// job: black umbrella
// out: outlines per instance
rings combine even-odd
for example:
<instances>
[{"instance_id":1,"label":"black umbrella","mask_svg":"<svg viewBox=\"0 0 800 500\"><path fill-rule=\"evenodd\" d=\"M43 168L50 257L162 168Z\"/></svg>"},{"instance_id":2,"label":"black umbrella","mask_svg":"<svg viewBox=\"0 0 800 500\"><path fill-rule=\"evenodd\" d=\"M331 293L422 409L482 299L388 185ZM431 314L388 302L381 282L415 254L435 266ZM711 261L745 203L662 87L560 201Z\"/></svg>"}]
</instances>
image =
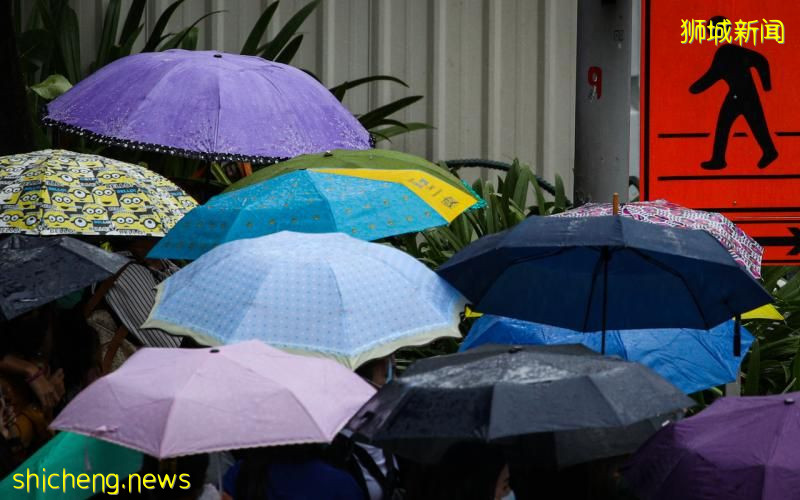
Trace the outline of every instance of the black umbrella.
<instances>
[{"instance_id":1,"label":"black umbrella","mask_svg":"<svg viewBox=\"0 0 800 500\"><path fill-rule=\"evenodd\" d=\"M403 376L384 386L348 424L357 437L418 462L433 463L444 459L469 457L487 444L503 448L513 459L544 466L563 466L631 452L656 430L670 413L695 404L678 389L643 365L599 355L583 346L565 345L512 347L488 345L462 353L425 359L414 363Z\"/></svg>"},{"instance_id":2,"label":"black umbrella","mask_svg":"<svg viewBox=\"0 0 800 500\"><path fill-rule=\"evenodd\" d=\"M4 319L10 319L70 293L112 276L128 262L126 258L103 250L87 243L66 236L54 237L27 236L15 234L0 241L0 316Z\"/></svg>"}]
</instances>

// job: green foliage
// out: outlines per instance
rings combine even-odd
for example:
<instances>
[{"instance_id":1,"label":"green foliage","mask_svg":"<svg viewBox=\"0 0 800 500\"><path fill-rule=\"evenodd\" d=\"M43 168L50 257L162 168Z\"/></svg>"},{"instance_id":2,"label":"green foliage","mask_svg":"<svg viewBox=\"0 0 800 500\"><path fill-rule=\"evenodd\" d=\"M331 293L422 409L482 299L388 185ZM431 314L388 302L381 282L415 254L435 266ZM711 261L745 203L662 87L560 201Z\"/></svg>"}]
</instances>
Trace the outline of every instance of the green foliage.
<instances>
[{"instance_id":1,"label":"green foliage","mask_svg":"<svg viewBox=\"0 0 800 500\"><path fill-rule=\"evenodd\" d=\"M63 76L59 74L53 74L43 81L37 84L30 86L30 89L45 100L51 100L69 90L72 86L68 80Z\"/></svg>"},{"instance_id":2,"label":"green foliage","mask_svg":"<svg viewBox=\"0 0 800 500\"><path fill-rule=\"evenodd\" d=\"M471 242L485 235L501 231L512 227L531 215L547 215L562 212L569 208L562 180L556 177L556 192L552 200L548 200L549 195L545 195L529 166L522 164L515 159L505 176L498 177L497 188L492 183L480 179L472 185L473 190L485 200L486 207L464 212L447 226L430 229L420 233L393 238L390 240L393 245L409 253L431 267L437 267ZM525 208L528 202L529 192L532 188L536 194L537 201L535 205Z\"/></svg>"},{"instance_id":3,"label":"green foliage","mask_svg":"<svg viewBox=\"0 0 800 500\"><path fill-rule=\"evenodd\" d=\"M320 4L320 0L313 0L297 11L278 32L272 40L260 45L280 1L276 0L268 5L255 24L248 36L241 50L241 54L258 55L266 59L290 65L303 40L303 34L298 33L304 22ZM371 132L377 141L388 140L395 136L413 131L431 128L428 124L417 122L405 123L389 117L424 98L420 95L401 98L369 111L357 117L364 127ZM342 102L347 91L358 87L383 81L395 83L407 87L406 83L395 77L388 75L373 75L338 84L328 89ZM305 70L315 78L320 80L309 71Z\"/></svg>"},{"instance_id":4,"label":"green foliage","mask_svg":"<svg viewBox=\"0 0 800 500\"><path fill-rule=\"evenodd\" d=\"M515 159L506 173L497 179L497 189L492 182L478 180L471 186L486 202L486 207L462 213L447 226L430 229L422 232L394 237L387 240L392 245L410 254L432 268L436 268L470 243L483 236L513 227L531 215L548 215L562 212L570 208L564 189L563 182L557 175L554 195L544 194L536 177L531 168ZM405 349L397 355L400 370L415 359L457 352L459 340L449 338L440 340L426 346ZM537 203L525 209L531 188L537 193ZM461 325L463 333L467 332L472 320L465 320Z\"/></svg>"},{"instance_id":5,"label":"green foliage","mask_svg":"<svg viewBox=\"0 0 800 500\"><path fill-rule=\"evenodd\" d=\"M744 374L743 394L749 395L781 393L800 390L800 274L796 269L785 267L764 267L762 280L765 288L773 294L776 308L786 317L784 321L760 320L745 321L745 326L756 337L756 341L744 361L742 367Z\"/></svg>"}]
</instances>

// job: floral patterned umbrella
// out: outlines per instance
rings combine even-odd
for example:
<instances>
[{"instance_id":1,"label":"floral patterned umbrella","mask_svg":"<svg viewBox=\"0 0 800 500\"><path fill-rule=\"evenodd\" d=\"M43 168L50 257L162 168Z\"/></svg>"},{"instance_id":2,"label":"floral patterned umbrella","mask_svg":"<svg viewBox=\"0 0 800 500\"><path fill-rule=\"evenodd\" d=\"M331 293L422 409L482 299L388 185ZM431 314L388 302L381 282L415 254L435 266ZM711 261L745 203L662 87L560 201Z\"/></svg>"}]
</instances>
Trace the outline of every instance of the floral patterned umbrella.
<instances>
[{"instance_id":1,"label":"floral patterned umbrella","mask_svg":"<svg viewBox=\"0 0 800 500\"><path fill-rule=\"evenodd\" d=\"M718 213L695 210L661 199L653 201L629 203L621 205L619 215L641 221L681 228L704 230L710 233L727 249L734 259L741 265L756 279L761 277L761 264L763 248L730 220ZM613 207L611 203L589 203L575 209L556 215L558 217L588 217L613 215Z\"/></svg>"}]
</instances>

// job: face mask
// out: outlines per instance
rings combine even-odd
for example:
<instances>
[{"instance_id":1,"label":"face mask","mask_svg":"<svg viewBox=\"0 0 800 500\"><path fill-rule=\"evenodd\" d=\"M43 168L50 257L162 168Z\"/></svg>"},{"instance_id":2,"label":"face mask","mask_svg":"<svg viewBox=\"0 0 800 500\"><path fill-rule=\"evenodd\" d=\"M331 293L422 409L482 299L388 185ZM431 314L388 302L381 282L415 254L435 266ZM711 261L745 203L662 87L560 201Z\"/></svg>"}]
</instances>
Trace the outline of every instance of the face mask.
<instances>
[{"instance_id":1,"label":"face mask","mask_svg":"<svg viewBox=\"0 0 800 500\"><path fill-rule=\"evenodd\" d=\"M503 496L500 500L515 500L515 495L513 491L510 491L507 495Z\"/></svg>"},{"instance_id":2,"label":"face mask","mask_svg":"<svg viewBox=\"0 0 800 500\"><path fill-rule=\"evenodd\" d=\"M55 301L56 306L60 309L71 309L77 305L81 301L83 294L83 289L66 295L60 298Z\"/></svg>"}]
</instances>

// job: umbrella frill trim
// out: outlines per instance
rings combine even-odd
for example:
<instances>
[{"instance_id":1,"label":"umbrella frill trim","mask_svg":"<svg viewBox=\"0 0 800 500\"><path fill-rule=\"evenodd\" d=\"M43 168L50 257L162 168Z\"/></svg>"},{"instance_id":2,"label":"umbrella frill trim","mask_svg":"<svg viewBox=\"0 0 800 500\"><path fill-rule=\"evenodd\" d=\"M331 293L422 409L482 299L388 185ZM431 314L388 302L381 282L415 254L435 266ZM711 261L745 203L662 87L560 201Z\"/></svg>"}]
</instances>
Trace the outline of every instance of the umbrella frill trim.
<instances>
[{"instance_id":1,"label":"umbrella frill trim","mask_svg":"<svg viewBox=\"0 0 800 500\"><path fill-rule=\"evenodd\" d=\"M299 445L307 444L330 443L330 440L301 439L297 440L278 441L266 440L262 442L252 443L245 445L233 445L210 447L206 449L176 454L172 454L161 456L156 456L156 458L163 459L175 458L203 453L213 453L231 450L237 450L267 447ZM58 429L59 430L79 434L128 448L151 456L155 450L149 450L126 441L112 438L107 435L96 434L89 430L70 428ZM339 427L339 432L349 420L349 418Z\"/></svg>"},{"instance_id":2,"label":"umbrella frill trim","mask_svg":"<svg viewBox=\"0 0 800 500\"><path fill-rule=\"evenodd\" d=\"M442 338L462 338L456 325L449 325L444 327L429 330L410 336L402 337L356 354L350 355L332 351L306 349L291 345L265 341L269 345L289 353L324 358L333 360L352 370L370 360L387 356L402 348L423 346ZM210 335L170 322L149 317L142 326L142 328L155 328L160 329L171 335L189 337L201 344L212 347L222 345L220 340ZM156 303L152 311L157 311L158 297Z\"/></svg>"},{"instance_id":3,"label":"umbrella frill trim","mask_svg":"<svg viewBox=\"0 0 800 500\"><path fill-rule=\"evenodd\" d=\"M65 123L45 116L42 120L44 125L87 138L92 141L102 144L123 147L127 149L160 153L197 160L219 162L223 161L234 162L247 162L257 165L267 165L276 164L289 159L291 157L278 157L254 155L247 155L212 152L202 152L156 144L124 139L95 132L85 128ZM375 137L370 132L369 137L370 147L375 148Z\"/></svg>"}]
</instances>

